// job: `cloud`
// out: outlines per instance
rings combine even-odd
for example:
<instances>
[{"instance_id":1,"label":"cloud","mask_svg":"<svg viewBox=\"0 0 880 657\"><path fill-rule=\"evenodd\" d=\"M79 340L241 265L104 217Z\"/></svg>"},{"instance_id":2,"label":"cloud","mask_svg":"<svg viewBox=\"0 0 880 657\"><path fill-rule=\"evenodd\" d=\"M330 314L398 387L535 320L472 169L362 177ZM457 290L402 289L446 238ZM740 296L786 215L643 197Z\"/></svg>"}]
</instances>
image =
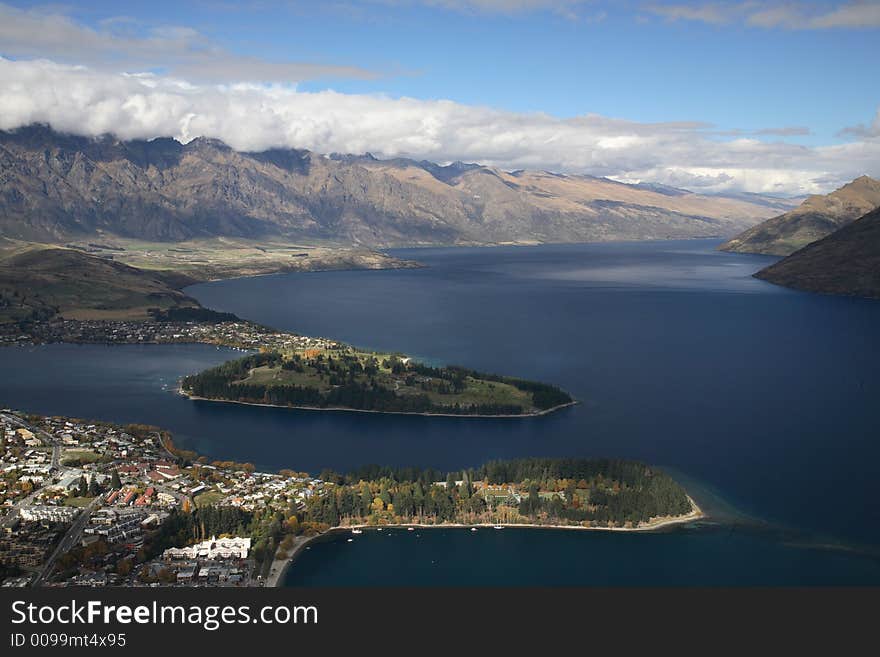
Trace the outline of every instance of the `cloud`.
<instances>
[{"instance_id":1,"label":"cloud","mask_svg":"<svg viewBox=\"0 0 880 657\"><path fill-rule=\"evenodd\" d=\"M810 25L815 29L836 28L857 28L880 27L880 4L877 0L853 3L843 6L836 10L813 18Z\"/></svg>"},{"instance_id":2,"label":"cloud","mask_svg":"<svg viewBox=\"0 0 880 657\"><path fill-rule=\"evenodd\" d=\"M821 192L862 174L880 175L880 140L868 139L832 146L814 148L777 141L768 144L753 136L722 140L712 133L712 126L698 122L642 123L592 114L563 119L542 113L517 113L449 101L338 93L331 90L306 94L289 85L205 84L157 74L122 74L42 60L16 61L0 58L0 129L7 130L37 122L49 124L60 131L92 136L111 133L125 139L170 136L185 142L199 136L219 138L239 150L262 150L273 147L299 147L321 152L372 153L385 157L404 156L443 162L458 160L476 161L508 169L528 168L606 176L631 182L650 181L715 191L734 190L796 194Z\"/></svg>"},{"instance_id":3,"label":"cloud","mask_svg":"<svg viewBox=\"0 0 880 657\"><path fill-rule=\"evenodd\" d=\"M786 127L770 128L766 128L755 130L753 134L767 136L806 136L811 134L811 130L809 128L802 126L784 126Z\"/></svg>"},{"instance_id":4,"label":"cloud","mask_svg":"<svg viewBox=\"0 0 880 657\"><path fill-rule=\"evenodd\" d=\"M192 28L181 26L162 26L143 31L134 19L120 17L103 20L100 31L78 23L68 16L56 11L24 10L0 3L0 54L19 58L46 57L59 61L75 62L109 70L160 70L192 80L217 82L230 81L285 81L292 82L325 77L370 78L377 77L377 73L355 66L342 66L318 63L273 61L229 52Z\"/></svg>"},{"instance_id":5,"label":"cloud","mask_svg":"<svg viewBox=\"0 0 880 657\"><path fill-rule=\"evenodd\" d=\"M575 17L577 7L592 3L592 0L372 0L383 4L400 5L418 5L470 13L519 14L537 11L549 11L569 17Z\"/></svg>"},{"instance_id":6,"label":"cloud","mask_svg":"<svg viewBox=\"0 0 880 657\"><path fill-rule=\"evenodd\" d=\"M880 27L880 2L876 0L865 0L845 3L789 2L765 2L751 0L737 3L652 4L645 7L646 11L673 21L693 21L716 25L740 23L753 27L768 29L810 30L833 29L868 29Z\"/></svg>"},{"instance_id":7,"label":"cloud","mask_svg":"<svg viewBox=\"0 0 880 657\"><path fill-rule=\"evenodd\" d=\"M854 137L866 139L880 139L880 108L870 125L860 124L854 126L846 127L838 133L838 136L848 137Z\"/></svg>"},{"instance_id":8,"label":"cloud","mask_svg":"<svg viewBox=\"0 0 880 657\"><path fill-rule=\"evenodd\" d=\"M680 20L701 22L716 25L729 23L732 19L730 7L720 4L682 5L655 5L645 7L646 11L663 17L671 21L676 21Z\"/></svg>"}]
</instances>

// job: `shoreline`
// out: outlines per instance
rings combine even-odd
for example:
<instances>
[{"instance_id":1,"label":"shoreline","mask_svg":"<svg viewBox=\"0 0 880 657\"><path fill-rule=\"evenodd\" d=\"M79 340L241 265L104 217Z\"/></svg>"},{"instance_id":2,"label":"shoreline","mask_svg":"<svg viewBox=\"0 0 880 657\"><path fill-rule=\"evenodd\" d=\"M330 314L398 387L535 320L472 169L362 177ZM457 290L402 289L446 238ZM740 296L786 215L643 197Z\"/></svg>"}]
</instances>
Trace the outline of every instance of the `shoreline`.
<instances>
[{"instance_id":1,"label":"shoreline","mask_svg":"<svg viewBox=\"0 0 880 657\"><path fill-rule=\"evenodd\" d=\"M428 266L415 260L402 259L380 252L375 252L383 255L392 261L385 266L374 267L350 265L339 267L292 269L281 268L259 273L251 273L228 275L210 278L198 279L177 289L183 293L188 288L200 285L226 281L292 274L301 274L335 272L380 271L390 271L428 268Z\"/></svg>"},{"instance_id":2,"label":"shoreline","mask_svg":"<svg viewBox=\"0 0 880 657\"><path fill-rule=\"evenodd\" d=\"M269 575L265 582L264 587L282 587L287 572L295 560L308 545L318 539L356 529L365 530L392 529L453 529L488 528L500 527L513 529L590 531L621 532L633 533L654 531L667 527L694 522L709 517L700 507L691 496L686 495L693 509L686 515L672 517L666 517L640 527L587 527L580 525L561 525L530 523L441 523L437 524L403 523L380 525L360 524L332 527L321 533L306 537L297 537L297 542L287 559L274 559Z\"/></svg>"},{"instance_id":3,"label":"shoreline","mask_svg":"<svg viewBox=\"0 0 880 657\"><path fill-rule=\"evenodd\" d=\"M258 402L251 402L225 399L200 397L188 393L178 386L177 393L193 401L203 401L236 404L251 406L296 410L345 412L434 417L475 418L516 418L520 419L544 416L559 410L579 404L577 400L531 413L509 414L474 414L392 411L387 411L341 407L320 407L289 405L281 405Z\"/></svg>"}]
</instances>

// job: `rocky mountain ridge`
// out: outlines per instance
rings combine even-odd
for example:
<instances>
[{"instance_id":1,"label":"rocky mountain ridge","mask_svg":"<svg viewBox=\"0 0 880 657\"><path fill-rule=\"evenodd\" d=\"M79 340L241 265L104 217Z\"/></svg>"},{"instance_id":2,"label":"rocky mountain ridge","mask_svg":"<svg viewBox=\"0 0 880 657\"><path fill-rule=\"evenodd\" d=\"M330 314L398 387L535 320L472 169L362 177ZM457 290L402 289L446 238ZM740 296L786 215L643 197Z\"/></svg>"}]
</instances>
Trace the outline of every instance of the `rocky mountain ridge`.
<instances>
[{"instance_id":1,"label":"rocky mountain ridge","mask_svg":"<svg viewBox=\"0 0 880 657\"><path fill-rule=\"evenodd\" d=\"M299 149L274 149L256 153L238 152L216 139L198 138L186 144L165 137L147 141L122 141L110 136L91 138L63 134L41 125L0 133L0 237L56 243L91 235L113 236L154 241L178 241L205 237L282 238L309 242L381 248L395 246L559 242L724 236L743 230L778 211L777 201L709 196L643 184L629 185L606 179L535 171L508 172L476 164L454 163L446 166L401 158L382 161L368 155L326 156Z\"/></svg>"}]
</instances>

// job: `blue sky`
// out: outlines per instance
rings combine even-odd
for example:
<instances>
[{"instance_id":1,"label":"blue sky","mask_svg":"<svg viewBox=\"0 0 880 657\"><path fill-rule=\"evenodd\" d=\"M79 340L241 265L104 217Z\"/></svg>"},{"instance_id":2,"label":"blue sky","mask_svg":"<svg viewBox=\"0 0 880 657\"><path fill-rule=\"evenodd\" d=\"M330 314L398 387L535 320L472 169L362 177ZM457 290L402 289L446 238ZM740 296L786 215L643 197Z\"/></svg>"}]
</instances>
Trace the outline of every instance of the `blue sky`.
<instances>
[{"instance_id":1,"label":"blue sky","mask_svg":"<svg viewBox=\"0 0 880 657\"><path fill-rule=\"evenodd\" d=\"M52 30L42 30L28 41L26 28L17 27L17 37L0 31L0 54L14 64L40 58L61 64L82 64L102 73L146 71L199 84L234 83L266 62L279 67L241 82L295 85L299 93L337 92L349 99L367 96L452 101L466 108L490 108L518 126L538 112L562 121L592 115L639 125L613 128L604 137L632 136L650 124L685 121L695 153L701 144L742 143L743 148L780 144L767 159L793 158L791 179L808 171L817 188L831 184L834 151L823 150L811 169L797 148L819 149L856 143L857 167L840 173L879 173L876 140L880 135L877 41L880 30L880 2L755 2L713 3L613 2L565 0L378 0L339 2L154 2L89 2L58 5L12 2L0 7L16 21L48 17L63 22L54 43ZM687 184L687 176L737 169L729 163L735 148L699 163L632 162L629 169L616 142L613 158L546 157L548 165L633 179L662 169L670 171L665 181ZM485 156L443 143L434 131L432 118L425 137L392 136L401 144L387 153L413 155L421 143L431 158L461 155L505 165L509 149L490 150ZM717 175L718 184L754 188L760 154L749 153L750 182L741 174L736 184ZM327 134L304 136L308 148L337 145ZM192 51L222 52L209 63L189 61ZM668 129L651 143L679 148ZM360 140L339 142L339 146L360 145ZM376 129L378 146L386 135Z\"/></svg>"}]
</instances>

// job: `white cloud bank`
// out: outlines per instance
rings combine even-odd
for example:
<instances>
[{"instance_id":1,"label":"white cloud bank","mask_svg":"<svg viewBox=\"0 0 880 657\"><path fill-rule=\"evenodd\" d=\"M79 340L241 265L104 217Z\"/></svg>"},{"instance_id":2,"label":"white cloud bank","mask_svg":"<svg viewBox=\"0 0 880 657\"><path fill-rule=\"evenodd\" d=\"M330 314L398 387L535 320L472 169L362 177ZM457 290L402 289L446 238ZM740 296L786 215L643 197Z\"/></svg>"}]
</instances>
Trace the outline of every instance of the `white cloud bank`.
<instances>
[{"instance_id":1,"label":"white cloud bank","mask_svg":"<svg viewBox=\"0 0 880 657\"><path fill-rule=\"evenodd\" d=\"M194 84L170 77L114 73L46 61L14 61L0 57L0 129L7 130L37 122L48 124L60 131L92 136L111 133L125 139L170 136L185 142L199 136L217 137L239 150L261 150L273 147L307 148L319 152L374 153L381 157L406 156L443 162L457 160L476 161L509 169L526 168L609 176L628 181L653 181L706 191L739 190L782 194L821 193L862 174L880 176L880 137L870 128L862 127L851 143L814 148L777 141L770 143L749 136L720 141L707 125L693 122L646 124L594 115L563 119L540 113L516 113L446 101L323 92L305 93L288 86Z\"/></svg>"}]
</instances>

